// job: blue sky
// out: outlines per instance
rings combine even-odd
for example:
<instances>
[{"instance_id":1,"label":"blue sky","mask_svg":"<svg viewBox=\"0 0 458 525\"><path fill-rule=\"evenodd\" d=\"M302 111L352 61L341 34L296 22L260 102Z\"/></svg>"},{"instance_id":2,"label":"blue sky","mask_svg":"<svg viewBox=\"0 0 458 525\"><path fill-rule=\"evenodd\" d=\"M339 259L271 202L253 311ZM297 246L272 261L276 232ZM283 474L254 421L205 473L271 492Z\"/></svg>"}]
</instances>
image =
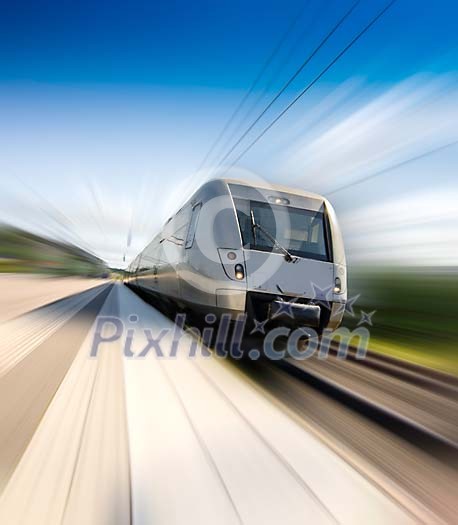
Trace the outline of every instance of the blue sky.
<instances>
[{"instance_id":1,"label":"blue sky","mask_svg":"<svg viewBox=\"0 0 458 525\"><path fill-rule=\"evenodd\" d=\"M2 219L38 231L83 243L114 264L122 264L128 231L133 223L133 245L127 249L127 260L145 244L187 190L208 176L213 156L202 173L196 174L203 157L288 27L292 29L243 110L259 99L247 123L256 115L353 2L312 0L308 1L152 2L12 2L3 6L0 27L0 175ZM241 174L254 173L259 177L325 192L458 139L456 132L458 35L456 29L458 3L451 1L435 2L400 0L238 164ZM359 261L375 251L364 248L375 233L355 227L380 208L376 232L389 212L416 202L415 217L402 218L409 228L402 234L397 226L391 237L396 246L406 246L405 237L417 238L418 221L432 191L438 192L434 202L441 204L444 195L456 195L457 147L452 147L433 156L336 195L332 199L342 219L350 257ZM361 1L344 25L311 62L253 132L253 137L312 79L385 3L379 0ZM426 250L420 259L425 263L456 263L446 248L456 238L439 236L442 244L432 261ZM378 239L374 258L381 258L390 247L390 233ZM436 246L444 219L435 215L436 228L429 233ZM402 253L401 262L418 261L419 248Z\"/></svg>"},{"instance_id":2,"label":"blue sky","mask_svg":"<svg viewBox=\"0 0 458 525\"><path fill-rule=\"evenodd\" d=\"M187 88L207 87L229 89L245 89L250 83L255 72L293 18L301 14L295 33L309 29L311 36L323 33L353 2L339 0L265 1L150 1L121 2L117 1L44 1L9 2L3 5L0 29L2 43L0 79L8 83L48 83L62 85L84 84L97 85L102 89L108 84L127 87L142 85ZM399 0L385 19L364 38L364 42L352 51L351 57L329 75L329 81L342 81L353 68L369 76L372 81L397 81L425 67L434 72L448 71L456 57L456 20L458 5L453 0L432 2L409 0ZM336 35L331 52L385 3L379 0L362 1L340 35Z\"/></svg>"}]
</instances>

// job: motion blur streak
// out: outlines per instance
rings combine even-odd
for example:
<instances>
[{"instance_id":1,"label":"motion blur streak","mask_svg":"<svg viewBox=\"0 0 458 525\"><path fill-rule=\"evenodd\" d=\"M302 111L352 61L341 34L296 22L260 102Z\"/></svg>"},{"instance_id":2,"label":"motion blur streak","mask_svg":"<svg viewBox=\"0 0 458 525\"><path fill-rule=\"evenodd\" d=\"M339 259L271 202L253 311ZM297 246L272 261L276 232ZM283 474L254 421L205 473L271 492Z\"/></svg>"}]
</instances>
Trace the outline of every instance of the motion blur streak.
<instances>
[{"instance_id":1,"label":"motion blur streak","mask_svg":"<svg viewBox=\"0 0 458 525\"><path fill-rule=\"evenodd\" d=\"M66 278L48 277L37 275L27 275L16 273L18 274L0 274L0 283L2 291L0 298L0 323L4 323L30 311L54 302L73 294L101 285L103 281L98 279ZM1 326L6 335L9 325L2 324ZM21 323L25 319L20 319L16 322ZM41 312L35 313L39 317ZM15 332L14 327L10 331ZM62 305L56 305L57 308Z\"/></svg>"},{"instance_id":2,"label":"motion blur streak","mask_svg":"<svg viewBox=\"0 0 458 525\"><path fill-rule=\"evenodd\" d=\"M388 498L314 437L225 365L214 360L187 360L181 350L177 359L160 361L152 356L143 360L122 360L120 344L106 345L97 361L88 358L90 331L11 479L0 501L0 516L5 523L72 523L84 516L84 523L129 523L130 495L129 456L131 460L133 518L136 523L169 523L174 519L195 523L225 522L230 523L279 523L287 503L289 523L303 523L304 516L316 523L386 523L387 516L394 523L414 523L405 510ZM101 311L102 316L119 312L127 325L129 316L134 310L140 317L139 330L143 326L162 328L171 322L144 304L126 288L117 286L108 297ZM123 403L124 388L121 367L124 362L125 388L130 451L128 452ZM189 342L189 336L180 343L185 347ZM359 501L358 506L349 505L348 501ZM34 482L39 474L41 483Z\"/></svg>"},{"instance_id":3,"label":"motion blur streak","mask_svg":"<svg viewBox=\"0 0 458 525\"><path fill-rule=\"evenodd\" d=\"M284 157L282 170L294 174L296 182L325 194L331 194L340 218L350 261L360 263L379 263L425 265L455 265L458 261L457 251L453 249L457 239L458 214L456 204L458 189L456 178L452 176L458 155L458 131L455 124L458 118L458 79L455 74L432 76L424 74L415 76L387 90L383 85L369 91L361 80L341 86L322 100L301 123L296 124L287 138L294 140ZM437 153L423 159L421 155L438 149ZM368 181L355 186L354 183L367 177ZM367 176L380 173L379 180ZM441 151L442 146L451 144Z\"/></svg>"},{"instance_id":4,"label":"motion blur streak","mask_svg":"<svg viewBox=\"0 0 458 525\"><path fill-rule=\"evenodd\" d=\"M454 266L457 262L457 255L453 247L458 245L458 209L455 196L445 189L439 188L434 191L422 188L377 204L362 207L355 211L344 214L341 220L344 228L349 232L348 239L349 251L354 254L354 261L367 264L371 262L378 264L385 262L416 266ZM357 251L360 245L365 245L365 252L363 256Z\"/></svg>"},{"instance_id":5,"label":"motion blur streak","mask_svg":"<svg viewBox=\"0 0 458 525\"><path fill-rule=\"evenodd\" d=\"M29 437L22 451L2 446L2 469L7 479L0 500L1 523L48 524L69 523L106 524L187 522L192 523L279 523L287 515L289 524L304 522L304 517L316 523L364 524L369 523L440 523L454 514L456 502L450 497L457 473L447 465L446 458L433 459L415 443L409 443L392 431L373 423L329 399L327 394L287 375L269 363L232 363L222 359L200 357L200 343L195 359L188 359L187 351L194 338L189 333L180 337L177 358L158 358L154 351L141 359L123 357L125 337L101 346L96 359L89 357L95 322L73 346L66 344L72 360L40 418L25 416L21 422ZM103 301L95 308L101 316L118 316L133 332L131 351L138 356L145 343L143 330L148 327L155 335L165 328L173 329L171 321L142 301L127 288L119 284L103 288ZM16 414L43 388L40 382L16 383L15 388L28 393L17 396L10 382L0 382L10 393L8 405ZM30 352L47 365L60 340L50 335L48 358L40 345ZM169 355L173 339L171 330L161 343L163 354ZM63 330L75 330L81 319L65 323ZM374 396L369 373L365 398ZM51 321L55 312L44 309ZM415 389L410 389L411 403L415 399ZM403 409L393 401L393 410ZM132 312L140 319L132 323ZM52 374L62 374L55 366ZM27 355L19 363L27 363Z\"/></svg>"},{"instance_id":6,"label":"motion blur streak","mask_svg":"<svg viewBox=\"0 0 458 525\"><path fill-rule=\"evenodd\" d=\"M81 343L84 339L96 313L106 298L109 287L103 286L90 299L70 320L58 329L52 325L58 321L55 310L46 308L37 315L24 316L22 324L15 323L9 326L16 328L2 348L2 366L4 374L0 378L0 418L2 422L0 429L0 490L4 487L19 461L58 388L70 367ZM34 318L41 317L41 326L34 337L26 337L24 327ZM72 310L78 300L73 297L65 301L65 309ZM10 344L15 339L18 344Z\"/></svg>"},{"instance_id":7,"label":"motion blur streak","mask_svg":"<svg viewBox=\"0 0 458 525\"><path fill-rule=\"evenodd\" d=\"M121 365L121 354L114 346L97 361L87 358L92 333L88 332L69 370L38 427L26 451L13 474L0 501L0 522L5 523L51 524L56 523L95 523L125 524L130 522L130 485L124 401L123 375ZM100 313L114 315L117 307L115 295L118 290L113 290Z\"/></svg>"},{"instance_id":8,"label":"motion blur streak","mask_svg":"<svg viewBox=\"0 0 458 525\"><path fill-rule=\"evenodd\" d=\"M329 102L325 100L312 111L322 116L315 126L310 126L309 117L302 127L297 126L295 132L301 132L301 139L288 150L289 167L300 179L301 183L311 184L319 178L321 191L332 191L334 185L353 181L370 172L386 168L410 157L416 156L427 150L458 139L458 132L454 124L458 116L458 77L452 74L437 78L425 74L413 77L387 90L382 86L373 90L381 92L375 97L364 89L357 89L357 84L346 86L346 102L335 112L329 113ZM301 170L307 175L299 176Z\"/></svg>"}]
</instances>

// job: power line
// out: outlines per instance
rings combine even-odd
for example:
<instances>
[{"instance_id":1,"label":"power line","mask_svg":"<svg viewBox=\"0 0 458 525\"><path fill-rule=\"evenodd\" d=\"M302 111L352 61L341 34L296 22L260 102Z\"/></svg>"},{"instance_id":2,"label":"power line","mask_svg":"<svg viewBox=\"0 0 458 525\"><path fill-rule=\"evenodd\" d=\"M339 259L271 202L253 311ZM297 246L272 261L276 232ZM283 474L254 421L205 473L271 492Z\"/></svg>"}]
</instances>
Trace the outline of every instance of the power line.
<instances>
[{"instance_id":1,"label":"power line","mask_svg":"<svg viewBox=\"0 0 458 525\"><path fill-rule=\"evenodd\" d=\"M403 166L424 158L443 150L458 144L458 140L456 140L451 142L432 149L428 151L415 156L383 169L357 180L350 183L337 188L325 194L328 196L349 188L360 184Z\"/></svg>"},{"instance_id":2,"label":"power line","mask_svg":"<svg viewBox=\"0 0 458 525\"><path fill-rule=\"evenodd\" d=\"M307 25L296 40L283 61L278 65L270 76L262 91L247 110L244 116L234 128L217 152L216 157L221 157L245 125L264 98L274 83L280 76L286 65L294 54L305 37L309 35L311 27L315 20L310 14ZM324 8L324 3L320 3L320 7ZM318 13L313 12L314 18ZM329 4L327 6L329 9Z\"/></svg>"},{"instance_id":3,"label":"power line","mask_svg":"<svg viewBox=\"0 0 458 525\"><path fill-rule=\"evenodd\" d=\"M219 164L220 166L230 155L272 106L304 69L307 65L337 30L351 14L360 2L360 0L356 0L349 9L344 14L322 40L319 44L307 57L300 66L284 85L250 125L241 136L220 161Z\"/></svg>"},{"instance_id":4,"label":"power line","mask_svg":"<svg viewBox=\"0 0 458 525\"><path fill-rule=\"evenodd\" d=\"M397 0L391 0L344 48L297 96L280 113L269 125L265 127L261 133L254 139L230 165L223 173L224 174L232 167L257 143L294 104L315 85L338 60L363 36L392 6Z\"/></svg>"},{"instance_id":5,"label":"power line","mask_svg":"<svg viewBox=\"0 0 458 525\"><path fill-rule=\"evenodd\" d=\"M204 157L196 171L200 171L207 161L220 141L232 124L246 102L253 92L260 80L271 64L297 23L310 3L310 0L299 10L299 11L293 19L268 57L252 84L249 89L245 94L220 132L210 148Z\"/></svg>"}]
</instances>

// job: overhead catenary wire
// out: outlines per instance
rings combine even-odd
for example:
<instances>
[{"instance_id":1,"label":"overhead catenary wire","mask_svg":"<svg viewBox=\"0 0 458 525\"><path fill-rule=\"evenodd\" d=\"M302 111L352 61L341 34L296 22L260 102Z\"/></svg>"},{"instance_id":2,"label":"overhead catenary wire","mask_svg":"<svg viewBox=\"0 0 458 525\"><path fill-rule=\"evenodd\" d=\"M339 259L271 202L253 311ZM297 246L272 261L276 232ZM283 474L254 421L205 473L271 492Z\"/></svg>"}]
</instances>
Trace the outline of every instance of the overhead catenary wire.
<instances>
[{"instance_id":1,"label":"overhead catenary wire","mask_svg":"<svg viewBox=\"0 0 458 525\"><path fill-rule=\"evenodd\" d=\"M332 195L339 192L368 181L387 173L416 161L426 158L438 152L449 148L458 145L458 140L456 140L451 142L444 144L414 156L387 167L344 185L341 186L330 191L325 194L327 196Z\"/></svg>"},{"instance_id":2,"label":"overhead catenary wire","mask_svg":"<svg viewBox=\"0 0 458 525\"><path fill-rule=\"evenodd\" d=\"M216 158L220 158L229 147L246 123L251 117L270 89L274 84L275 80L279 78L285 66L297 51L299 46L306 36L309 36L311 27L313 27L314 20L311 14L307 24L307 25L301 33L299 37L291 48L283 61L279 64L277 66L270 76L270 78L264 86L262 91L250 106L234 128L220 147L218 152L216 154ZM320 7L324 8L325 4L321 2ZM315 11L314 15L318 15Z\"/></svg>"},{"instance_id":3,"label":"overhead catenary wire","mask_svg":"<svg viewBox=\"0 0 458 525\"><path fill-rule=\"evenodd\" d=\"M232 153L273 105L305 68L308 64L327 42L331 37L352 13L360 2L360 0L356 0L337 22L314 49L301 64L294 73L255 119L248 127L219 162L220 166Z\"/></svg>"},{"instance_id":4,"label":"overhead catenary wire","mask_svg":"<svg viewBox=\"0 0 458 525\"><path fill-rule=\"evenodd\" d=\"M310 3L310 0L305 3L290 23L287 28L261 68L250 87L238 104L226 123L223 127L215 140L205 155L196 171L200 171L204 166L228 130L259 83L261 79L272 63L297 23Z\"/></svg>"},{"instance_id":5,"label":"overhead catenary wire","mask_svg":"<svg viewBox=\"0 0 458 525\"><path fill-rule=\"evenodd\" d=\"M289 109L293 106L313 87L354 44L392 7L397 0L391 0L378 14L373 17L370 21L328 64L312 81L307 84L304 89L270 122L256 137L236 158L224 171L223 174L227 173L251 148L289 111Z\"/></svg>"},{"instance_id":6,"label":"overhead catenary wire","mask_svg":"<svg viewBox=\"0 0 458 525\"><path fill-rule=\"evenodd\" d=\"M271 53L268 57L252 84L247 93L246 92L239 103L213 143L196 170L195 169L193 180L195 180L195 176L199 174L214 151L216 147L220 142L233 123L243 107L259 83L264 74L272 63L297 23L300 19L305 11L310 6L310 0L309 1L304 3L304 4L293 18L292 20ZM192 184L188 184L188 189L194 185ZM225 149L226 145L224 144L222 149ZM231 136L229 140L233 140Z\"/></svg>"}]
</instances>

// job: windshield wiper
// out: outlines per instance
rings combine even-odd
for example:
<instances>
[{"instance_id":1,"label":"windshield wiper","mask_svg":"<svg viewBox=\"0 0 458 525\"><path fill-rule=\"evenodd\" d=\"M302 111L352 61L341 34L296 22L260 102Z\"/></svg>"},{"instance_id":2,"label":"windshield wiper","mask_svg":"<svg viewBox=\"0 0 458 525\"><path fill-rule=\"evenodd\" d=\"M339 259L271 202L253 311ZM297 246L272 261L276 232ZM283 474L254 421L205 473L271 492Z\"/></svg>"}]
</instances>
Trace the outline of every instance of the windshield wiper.
<instances>
[{"instance_id":1,"label":"windshield wiper","mask_svg":"<svg viewBox=\"0 0 458 525\"><path fill-rule=\"evenodd\" d=\"M256 237L255 233L258 228L273 244L273 245L278 247L282 251L287 262L297 262L298 259L295 257L281 244L261 225L256 222L254 216L253 209L250 212L254 243L256 246Z\"/></svg>"}]
</instances>

